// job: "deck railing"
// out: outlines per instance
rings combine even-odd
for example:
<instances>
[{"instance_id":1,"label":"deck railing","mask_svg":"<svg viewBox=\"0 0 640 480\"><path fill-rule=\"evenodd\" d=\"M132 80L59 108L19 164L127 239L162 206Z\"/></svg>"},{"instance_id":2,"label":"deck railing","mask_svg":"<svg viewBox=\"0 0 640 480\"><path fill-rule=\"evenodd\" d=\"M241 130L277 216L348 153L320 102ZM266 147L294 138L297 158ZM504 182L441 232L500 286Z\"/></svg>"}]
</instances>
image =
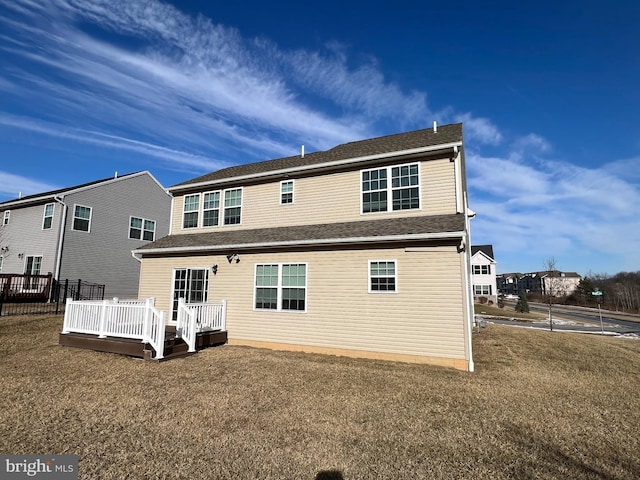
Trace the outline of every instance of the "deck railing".
<instances>
[{"instance_id":1,"label":"deck railing","mask_svg":"<svg viewBox=\"0 0 640 480\"><path fill-rule=\"evenodd\" d=\"M164 357L164 342L166 321L164 312L157 310L154 305L154 300L150 298L146 300L131 300L75 301L67 298L62 334L73 332L77 333L96 334L99 338L114 337L137 339L150 344L156 351L156 360Z\"/></svg>"},{"instance_id":2,"label":"deck railing","mask_svg":"<svg viewBox=\"0 0 640 480\"><path fill-rule=\"evenodd\" d=\"M177 335L182 338L189 346L190 351L195 351L196 333L201 332L226 330L226 300L222 300L221 303L186 303L183 297L178 300L177 327Z\"/></svg>"}]
</instances>

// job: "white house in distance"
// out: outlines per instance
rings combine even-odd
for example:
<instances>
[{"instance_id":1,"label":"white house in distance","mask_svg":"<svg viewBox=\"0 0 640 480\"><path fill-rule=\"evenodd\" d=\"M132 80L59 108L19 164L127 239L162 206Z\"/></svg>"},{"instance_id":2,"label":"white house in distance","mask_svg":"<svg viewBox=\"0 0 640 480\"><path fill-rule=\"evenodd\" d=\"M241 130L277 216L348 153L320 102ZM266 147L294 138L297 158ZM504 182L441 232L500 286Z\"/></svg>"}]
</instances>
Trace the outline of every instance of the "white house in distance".
<instances>
[{"instance_id":1,"label":"white house in distance","mask_svg":"<svg viewBox=\"0 0 640 480\"><path fill-rule=\"evenodd\" d=\"M477 302L480 297L486 297L489 302L497 303L496 266L492 245L480 245L471 247L472 256L471 260L472 270L472 279L474 298Z\"/></svg>"}]
</instances>

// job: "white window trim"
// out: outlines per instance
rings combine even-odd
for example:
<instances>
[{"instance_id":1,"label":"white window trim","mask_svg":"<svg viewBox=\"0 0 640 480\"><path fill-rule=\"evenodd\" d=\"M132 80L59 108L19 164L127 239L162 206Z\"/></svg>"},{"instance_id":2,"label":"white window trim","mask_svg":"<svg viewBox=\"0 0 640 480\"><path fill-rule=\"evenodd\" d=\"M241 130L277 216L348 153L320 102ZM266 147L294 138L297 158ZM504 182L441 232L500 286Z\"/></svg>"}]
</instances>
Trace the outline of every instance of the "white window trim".
<instances>
[{"instance_id":1,"label":"white window trim","mask_svg":"<svg viewBox=\"0 0 640 480\"><path fill-rule=\"evenodd\" d=\"M202 228L209 228L218 227L225 224L220 222L223 221L223 217L224 213L223 206L224 208L223 201L224 203L223 191L219 190L215 190L211 191L207 191L202 193L202 199L199 218L202 218ZM204 226L204 215L205 211L216 210L214 209L209 209L205 210L204 206L205 204L205 196L212 193L219 193L218 214L218 220L217 224Z\"/></svg>"},{"instance_id":2,"label":"white window trim","mask_svg":"<svg viewBox=\"0 0 640 480\"><path fill-rule=\"evenodd\" d=\"M25 275L42 275L42 269L44 256L41 254L37 255L25 255L24 258L23 267L23 271ZM26 268L28 261L29 258L40 258L40 273L35 274L29 273L26 272Z\"/></svg>"},{"instance_id":3,"label":"white window trim","mask_svg":"<svg viewBox=\"0 0 640 480\"><path fill-rule=\"evenodd\" d=\"M291 180L285 180L280 182L280 205L293 205L295 202L295 184L294 180L289 179ZM286 193L291 193L292 201L287 203L283 202L283 195ZM291 192L283 192L283 188L284 184L288 184L289 182L291 185Z\"/></svg>"},{"instance_id":4,"label":"white window trim","mask_svg":"<svg viewBox=\"0 0 640 480\"><path fill-rule=\"evenodd\" d=\"M4 260L4 256L0 255L0 273L2 273L3 262Z\"/></svg>"},{"instance_id":5,"label":"white window trim","mask_svg":"<svg viewBox=\"0 0 640 480\"><path fill-rule=\"evenodd\" d=\"M371 215L395 213L412 212L420 211L423 209L422 192L422 187L421 162L414 162L369 168L360 170L359 175L360 207L360 215ZM415 209L401 210L393 210L393 196L392 177L391 173L393 168L398 167L409 166L411 165L417 165L418 169L417 175L418 177L418 199L419 207ZM371 212L364 212L363 192L362 177L363 172L385 169L387 170L387 211Z\"/></svg>"},{"instance_id":6,"label":"white window trim","mask_svg":"<svg viewBox=\"0 0 640 480\"><path fill-rule=\"evenodd\" d=\"M200 225L202 205L201 198L203 197L202 193L198 192L197 193L185 194L182 198L182 210L181 221L180 225L182 230L191 230L199 227ZM193 196L198 196L198 208L195 210L185 211L186 201L187 197L191 197ZM195 227L185 227L185 213L192 213L197 212L197 221Z\"/></svg>"},{"instance_id":7,"label":"white window trim","mask_svg":"<svg viewBox=\"0 0 640 480\"><path fill-rule=\"evenodd\" d=\"M374 259L372 260L368 260L367 268L368 286L368 293L373 294L395 294L399 293L398 270L398 264L397 259ZM394 270L395 272L393 277L395 280L395 291L388 291L372 290L371 285L371 281L372 277L371 272L371 263L379 263L382 262L394 262Z\"/></svg>"},{"instance_id":8,"label":"white window trim","mask_svg":"<svg viewBox=\"0 0 640 480\"><path fill-rule=\"evenodd\" d=\"M156 233L157 221L140 217L133 215L129 217L128 238L129 239L143 241L148 242L155 241L156 237ZM141 238L139 239L131 236L131 229L133 228L131 225L131 221L133 218L142 220L142 225L140 229L141 231ZM144 240L144 234L145 230L144 227L145 221L154 223L153 238L152 240Z\"/></svg>"},{"instance_id":9,"label":"white window trim","mask_svg":"<svg viewBox=\"0 0 640 480\"><path fill-rule=\"evenodd\" d=\"M4 211L3 220L3 225L8 225L10 222L10 210L6 210Z\"/></svg>"},{"instance_id":10,"label":"white window trim","mask_svg":"<svg viewBox=\"0 0 640 480\"><path fill-rule=\"evenodd\" d=\"M308 305L308 290L309 268L307 262L267 262L254 264L253 291L253 311L258 312L265 312L299 314L307 313ZM305 265L305 278L304 295L305 309L301 310L282 309L282 289L284 288L282 285L282 269L283 265ZM256 283L257 271L258 266L263 266L266 265L278 265L278 283L276 287L267 287L269 288L277 288L276 309L270 309L256 308L256 299L257 287Z\"/></svg>"},{"instance_id":11,"label":"white window trim","mask_svg":"<svg viewBox=\"0 0 640 480\"><path fill-rule=\"evenodd\" d=\"M79 204L74 204L74 206L71 226L71 230L86 233L90 233L91 231L92 220L93 214L93 208L91 207ZM87 220L85 219L80 217L76 217L76 207L80 207L89 209L90 215L89 214L88 225L88 230L78 230L74 228L75 226L75 219L77 218L83 220Z\"/></svg>"},{"instance_id":12,"label":"white window trim","mask_svg":"<svg viewBox=\"0 0 640 480\"><path fill-rule=\"evenodd\" d=\"M242 225L243 215L244 193L244 187L236 187L223 190L221 201L222 218L219 221L221 222L221 226L230 227ZM226 197L226 193L235 190L241 190L241 200L240 205L236 205L232 207L226 207L225 203ZM240 222L232 224L226 224L225 222L226 210L229 208L240 208Z\"/></svg>"},{"instance_id":13,"label":"white window trim","mask_svg":"<svg viewBox=\"0 0 640 480\"><path fill-rule=\"evenodd\" d=\"M491 275L491 265L483 264L481 265L473 265L473 274L476 275ZM487 272L482 272L483 267L487 269ZM478 272L474 271L478 268Z\"/></svg>"},{"instance_id":14,"label":"white window trim","mask_svg":"<svg viewBox=\"0 0 640 480\"><path fill-rule=\"evenodd\" d=\"M483 284L477 284L479 285L474 285L474 295L484 295L489 296L494 294L490 292L492 291L491 285ZM490 293L477 292L477 288L478 289L482 290L485 286Z\"/></svg>"},{"instance_id":15,"label":"white window trim","mask_svg":"<svg viewBox=\"0 0 640 480\"><path fill-rule=\"evenodd\" d=\"M42 230L46 230L54 228L53 227L53 220L55 213L55 203L48 203L44 205L43 213L42 226ZM52 207L52 212L50 216L51 220L51 226L47 228L44 226L46 218L50 217L46 215L46 210L49 205L53 206Z\"/></svg>"}]
</instances>

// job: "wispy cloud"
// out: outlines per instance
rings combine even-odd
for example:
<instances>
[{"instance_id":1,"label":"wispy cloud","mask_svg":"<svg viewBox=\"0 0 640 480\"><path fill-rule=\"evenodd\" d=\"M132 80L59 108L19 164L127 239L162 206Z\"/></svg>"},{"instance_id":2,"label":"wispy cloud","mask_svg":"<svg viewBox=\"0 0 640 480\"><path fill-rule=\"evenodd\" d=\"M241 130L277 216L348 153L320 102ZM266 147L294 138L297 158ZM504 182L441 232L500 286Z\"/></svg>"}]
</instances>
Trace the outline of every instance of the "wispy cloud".
<instances>
[{"instance_id":1,"label":"wispy cloud","mask_svg":"<svg viewBox=\"0 0 640 480\"><path fill-rule=\"evenodd\" d=\"M3 171L0 171L0 194L4 194L11 198L17 198L21 195L24 196L58 189L60 186L53 185Z\"/></svg>"},{"instance_id":2,"label":"wispy cloud","mask_svg":"<svg viewBox=\"0 0 640 480\"><path fill-rule=\"evenodd\" d=\"M465 133L470 140L478 142L482 144L487 144L496 145L501 143L503 136L499 129L489 119L481 117L476 117L469 113L464 113L460 114L455 114L454 116L455 122L464 122Z\"/></svg>"}]
</instances>

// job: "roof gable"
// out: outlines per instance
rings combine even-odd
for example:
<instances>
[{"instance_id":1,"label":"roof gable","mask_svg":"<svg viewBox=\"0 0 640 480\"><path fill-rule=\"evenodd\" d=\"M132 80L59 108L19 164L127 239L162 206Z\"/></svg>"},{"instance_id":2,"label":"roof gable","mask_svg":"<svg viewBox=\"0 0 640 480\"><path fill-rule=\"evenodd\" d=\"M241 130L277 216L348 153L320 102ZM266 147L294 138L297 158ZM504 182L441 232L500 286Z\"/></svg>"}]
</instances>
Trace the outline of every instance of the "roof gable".
<instances>
[{"instance_id":1,"label":"roof gable","mask_svg":"<svg viewBox=\"0 0 640 480\"><path fill-rule=\"evenodd\" d=\"M471 249L471 253L473 257L476 253L481 252L488 258L493 261L494 261L493 245L479 245L477 246L472 246Z\"/></svg>"},{"instance_id":2,"label":"roof gable","mask_svg":"<svg viewBox=\"0 0 640 480\"><path fill-rule=\"evenodd\" d=\"M72 193L86 189L96 187L108 183L147 174L164 190L164 187L147 171L140 171L93 181L78 185L26 196L7 201L0 203L0 210L4 209L29 205L52 200L55 197L63 197Z\"/></svg>"}]
</instances>

